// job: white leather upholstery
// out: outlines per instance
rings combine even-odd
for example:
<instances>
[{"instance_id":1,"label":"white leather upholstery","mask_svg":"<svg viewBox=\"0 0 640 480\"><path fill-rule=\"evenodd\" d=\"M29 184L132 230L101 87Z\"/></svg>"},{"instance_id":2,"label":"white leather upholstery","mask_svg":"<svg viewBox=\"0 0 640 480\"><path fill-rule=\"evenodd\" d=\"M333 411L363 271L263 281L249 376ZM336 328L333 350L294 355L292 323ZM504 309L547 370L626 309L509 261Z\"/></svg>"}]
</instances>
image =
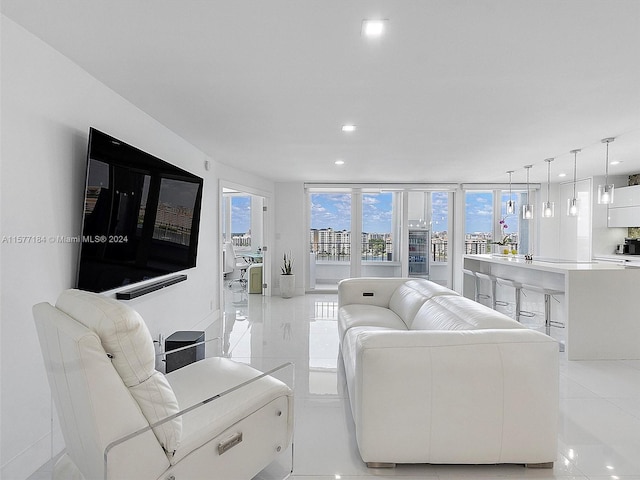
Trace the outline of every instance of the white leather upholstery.
<instances>
[{"instance_id":1,"label":"white leather upholstery","mask_svg":"<svg viewBox=\"0 0 640 480\"><path fill-rule=\"evenodd\" d=\"M340 341L342 342L345 333L348 329L359 326L381 327L384 328L407 330L406 324L400 317L390 309L374 305L364 305L350 304L341 308L338 323L338 328Z\"/></svg>"},{"instance_id":2,"label":"white leather upholstery","mask_svg":"<svg viewBox=\"0 0 640 480\"><path fill-rule=\"evenodd\" d=\"M148 422L135 402L126 386L108 358L97 334L56 308L46 302L34 306L33 310L48 377L65 442L67 455L75 464L86 480L103 478L104 451L108 444L132 432L148 426ZM133 439L126 449L117 447L110 453L111 463L110 478L117 479L137 478L142 479L156 479L170 466L168 459L153 433L149 431ZM63 475L69 469L59 469Z\"/></svg>"},{"instance_id":3,"label":"white leather upholstery","mask_svg":"<svg viewBox=\"0 0 640 480\"><path fill-rule=\"evenodd\" d=\"M344 322L345 307L339 304L339 323L345 327L341 348L359 452L364 461L390 463L539 463L554 462L557 450L558 387L558 364L557 343L546 335L525 328L511 319L464 297L435 288L440 292L425 299L409 329L382 328L377 320L367 327L366 318L354 319L355 305L349 305L350 321ZM413 281L411 288L423 294L433 287L429 281L404 279L405 285ZM349 292L352 282L340 282L341 298L356 298L359 293ZM415 298L414 294L403 294L410 304L405 307L397 306L395 312L413 312ZM385 288L403 288L387 281ZM395 295L379 291L379 297ZM365 284L376 280L363 279Z\"/></svg>"},{"instance_id":4,"label":"white leather upholstery","mask_svg":"<svg viewBox=\"0 0 640 480\"><path fill-rule=\"evenodd\" d=\"M180 409L175 394L162 374L155 370L155 351L148 328L136 311L119 302L106 297L79 290L67 290L60 295L56 303L56 307L98 334L103 347L111 357L112 364L151 425L171 415L178 413ZM179 417L155 428L154 433L170 459L179 446L183 419Z\"/></svg>"},{"instance_id":5,"label":"white leather upholstery","mask_svg":"<svg viewBox=\"0 0 640 480\"><path fill-rule=\"evenodd\" d=\"M396 288L389 301L389 309L398 315L403 321L407 327L410 327L416 314L427 298L417 291L406 284L403 284Z\"/></svg>"},{"instance_id":6,"label":"white leather upholstery","mask_svg":"<svg viewBox=\"0 0 640 480\"><path fill-rule=\"evenodd\" d=\"M85 480L106 478L116 480L152 480L169 478L172 474L177 479L249 479L270 463L280 451L285 451L291 442L293 419L292 391L280 381L267 376L207 402L202 402L262 374L251 367L221 358L208 358L172 372L166 377L148 366L154 359L152 340L140 316L126 305L101 295L73 290L62 293L55 307L47 303L35 305L33 310L50 384L66 446L66 453L54 467L55 480ZM165 418L168 412L178 413L195 405L195 409L114 447L108 453L107 475L104 477L104 454L109 444ZM243 441L221 455L217 445L239 432L243 434Z\"/></svg>"},{"instance_id":7,"label":"white leather upholstery","mask_svg":"<svg viewBox=\"0 0 640 480\"><path fill-rule=\"evenodd\" d=\"M411 328L417 330L424 329L441 330L490 329L488 328L502 329L525 328L521 324L486 306L458 295L454 296L440 296L432 298L429 302L425 302L416 315Z\"/></svg>"},{"instance_id":8,"label":"white leather upholstery","mask_svg":"<svg viewBox=\"0 0 640 480\"><path fill-rule=\"evenodd\" d=\"M287 444L287 440L292 434L293 417L292 400L288 395L290 391L283 383L271 377L265 377L197 410L184 418L182 443L171 462L176 463L212 438L216 437L251 413L283 397L287 405L282 410L283 415L288 414L287 429L263 433L274 446ZM225 358L215 357L206 359L191 364L167 374L167 379L173 388L181 405L193 405L204 398L208 398L233 387L240 383L259 376L261 372L250 367ZM274 406L274 419L277 410Z\"/></svg>"}]
</instances>

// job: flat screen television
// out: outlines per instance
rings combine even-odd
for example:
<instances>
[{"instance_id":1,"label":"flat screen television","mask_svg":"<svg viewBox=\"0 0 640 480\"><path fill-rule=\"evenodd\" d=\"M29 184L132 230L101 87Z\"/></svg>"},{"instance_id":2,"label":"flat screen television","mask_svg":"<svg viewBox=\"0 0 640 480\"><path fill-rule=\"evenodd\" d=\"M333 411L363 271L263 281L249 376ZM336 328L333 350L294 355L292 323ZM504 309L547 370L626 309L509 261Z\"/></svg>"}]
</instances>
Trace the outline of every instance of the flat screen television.
<instances>
[{"instance_id":1,"label":"flat screen television","mask_svg":"<svg viewBox=\"0 0 640 480\"><path fill-rule=\"evenodd\" d=\"M196 261L203 183L203 179L91 127L89 134L84 210L77 284L77 288L94 292L101 292L191 268L196 265Z\"/></svg>"}]
</instances>

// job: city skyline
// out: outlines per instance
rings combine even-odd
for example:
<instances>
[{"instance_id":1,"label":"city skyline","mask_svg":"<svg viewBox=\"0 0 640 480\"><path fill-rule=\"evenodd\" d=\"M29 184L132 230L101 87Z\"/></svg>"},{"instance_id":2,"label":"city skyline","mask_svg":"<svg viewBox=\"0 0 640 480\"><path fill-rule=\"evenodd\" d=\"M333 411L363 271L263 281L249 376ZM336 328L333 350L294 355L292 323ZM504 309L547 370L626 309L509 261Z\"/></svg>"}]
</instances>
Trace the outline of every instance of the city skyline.
<instances>
[{"instance_id":1,"label":"city skyline","mask_svg":"<svg viewBox=\"0 0 640 480\"><path fill-rule=\"evenodd\" d=\"M347 193L337 193L333 194L311 194L310 228L315 229L331 228L335 230L351 230L351 195ZM493 229L493 192L468 192L465 197L465 234L484 233L490 233ZM375 194L363 193L363 221L362 228L363 232L380 233L386 233L391 231L392 213L392 193ZM251 212L251 199L247 196L232 197L231 215L232 221L232 233L245 233L250 230ZM432 206L432 232L448 231L447 223L448 213L447 192L437 192L433 195ZM505 229L507 233L517 232L517 215L507 216L509 228Z\"/></svg>"}]
</instances>

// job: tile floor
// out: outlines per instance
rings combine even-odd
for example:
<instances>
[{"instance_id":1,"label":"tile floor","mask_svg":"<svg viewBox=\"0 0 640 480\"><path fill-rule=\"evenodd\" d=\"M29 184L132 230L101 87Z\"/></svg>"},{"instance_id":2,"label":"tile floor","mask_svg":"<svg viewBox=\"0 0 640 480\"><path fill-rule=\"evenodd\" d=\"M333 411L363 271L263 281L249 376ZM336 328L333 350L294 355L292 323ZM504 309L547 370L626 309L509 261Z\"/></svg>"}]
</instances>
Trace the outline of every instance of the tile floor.
<instances>
[{"instance_id":1,"label":"tile floor","mask_svg":"<svg viewBox=\"0 0 640 480\"><path fill-rule=\"evenodd\" d=\"M570 361L560 352L560 418L558 427L559 443L558 457L553 470L526 469L516 465L478 466L406 465L387 470L368 469L358 456L352 419L341 369L337 340L337 296L333 294L310 294L289 299L269 298L228 290L223 334L225 355L264 370L285 362L293 362L295 373L295 429L292 479L296 480L431 479L545 479L640 480L640 361ZM273 466L257 477L264 480L274 478L287 467L288 456L280 464ZM34 480L50 478L50 466L46 466L30 478Z\"/></svg>"}]
</instances>

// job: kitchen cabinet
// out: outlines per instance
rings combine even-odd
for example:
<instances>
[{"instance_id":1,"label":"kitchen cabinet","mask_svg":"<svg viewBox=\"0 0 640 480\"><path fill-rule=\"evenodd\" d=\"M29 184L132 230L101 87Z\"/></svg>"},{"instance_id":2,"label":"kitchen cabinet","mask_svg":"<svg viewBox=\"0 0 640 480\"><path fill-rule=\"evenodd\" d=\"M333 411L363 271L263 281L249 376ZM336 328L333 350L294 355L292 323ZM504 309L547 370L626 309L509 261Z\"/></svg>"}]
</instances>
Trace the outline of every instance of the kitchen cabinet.
<instances>
[{"instance_id":1,"label":"kitchen cabinet","mask_svg":"<svg viewBox=\"0 0 640 480\"><path fill-rule=\"evenodd\" d=\"M640 206L640 185L632 185L634 186L619 187L615 188L614 193L614 202L610 206L610 208L616 208L634 206Z\"/></svg>"},{"instance_id":2,"label":"kitchen cabinet","mask_svg":"<svg viewBox=\"0 0 640 480\"><path fill-rule=\"evenodd\" d=\"M640 268L633 268L634 256L624 256L625 264L613 263L617 258L607 255L598 256L613 262L575 262L559 259L540 259L526 260L523 256L481 255L464 255L463 268L472 272L479 272L514 281L564 292L560 295L554 295L552 304L556 307L551 318L565 323L566 347L568 360L640 360L640 326L637 303ZM540 312L544 307L544 300L540 294L532 301L533 295L529 290L527 298L522 292L522 300L533 307L525 310ZM472 296L475 292L471 290L464 292L466 296ZM465 287L473 288L471 281Z\"/></svg>"},{"instance_id":3,"label":"kitchen cabinet","mask_svg":"<svg viewBox=\"0 0 640 480\"><path fill-rule=\"evenodd\" d=\"M614 192L614 203L609 206L608 211L608 227L635 227L640 226L640 185L624 187L616 188Z\"/></svg>"}]
</instances>

